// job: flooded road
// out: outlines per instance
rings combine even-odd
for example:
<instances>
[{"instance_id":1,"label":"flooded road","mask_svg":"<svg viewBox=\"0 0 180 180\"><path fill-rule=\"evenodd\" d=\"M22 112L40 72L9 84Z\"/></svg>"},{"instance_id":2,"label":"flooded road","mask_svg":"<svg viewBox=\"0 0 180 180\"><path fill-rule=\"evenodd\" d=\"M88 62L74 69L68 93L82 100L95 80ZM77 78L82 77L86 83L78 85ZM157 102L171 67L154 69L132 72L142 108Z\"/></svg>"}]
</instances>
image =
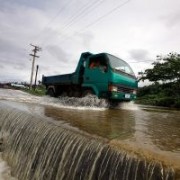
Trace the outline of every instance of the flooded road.
<instances>
[{"instance_id":1,"label":"flooded road","mask_svg":"<svg viewBox=\"0 0 180 180\"><path fill-rule=\"evenodd\" d=\"M162 150L169 151L176 153L180 152L180 112L174 111L164 111L160 110L157 112L151 111L144 109L134 110L116 109L112 109L101 111L96 111L86 110L82 111L78 110L71 110L54 108L46 106L44 109L44 115L52 118L56 120L67 122L72 126L77 127L82 130L91 134L95 134L111 140L113 139L126 140L149 146L154 146Z\"/></svg>"},{"instance_id":2,"label":"flooded road","mask_svg":"<svg viewBox=\"0 0 180 180\"><path fill-rule=\"evenodd\" d=\"M180 111L154 108L136 105L132 103L128 103L122 104L118 109L107 109L104 102L100 102L97 100L91 100L92 106L89 106L90 103L86 103L87 99L83 100L73 99L63 99L63 104L57 97L57 99L46 97L36 97L19 91L7 90L0 89L0 107L9 107L22 110L43 117L49 118L49 120L60 126L73 129L79 132L84 132L94 136L100 137L106 140L111 145L142 156L145 156L150 159L154 159L160 161L168 166L172 166L180 170ZM94 107L92 101L96 104Z\"/></svg>"},{"instance_id":3,"label":"flooded road","mask_svg":"<svg viewBox=\"0 0 180 180\"><path fill-rule=\"evenodd\" d=\"M76 127L79 129L94 135L100 136L109 140L112 144L119 145L127 150L133 151L135 153L142 153L146 156L153 159L155 155L155 158L168 164L173 164L176 166L180 167L180 111L172 111L160 109L151 109L143 107L133 108L135 109L130 108L130 110L126 109L111 109L100 111L85 110L59 109L46 106L44 109L44 115L50 117L58 121L63 121L71 126Z\"/></svg>"}]
</instances>

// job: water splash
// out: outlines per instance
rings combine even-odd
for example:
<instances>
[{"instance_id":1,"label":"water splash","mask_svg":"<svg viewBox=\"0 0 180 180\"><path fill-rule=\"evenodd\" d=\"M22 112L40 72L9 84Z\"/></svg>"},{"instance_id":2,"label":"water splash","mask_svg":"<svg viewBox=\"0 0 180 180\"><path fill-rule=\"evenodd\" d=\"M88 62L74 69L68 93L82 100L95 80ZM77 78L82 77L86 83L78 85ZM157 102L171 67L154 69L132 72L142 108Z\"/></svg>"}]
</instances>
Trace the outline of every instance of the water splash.
<instances>
[{"instance_id":1,"label":"water splash","mask_svg":"<svg viewBox=\"0 0 180 180\"><path fill-rule=\"evenodd\" d=\"M9 170L11 170L9 166L8 167L7 162L5 162L2 158L2 153L0 153L0 180L17 180L17 179L11 176L11 171Z\"/></svg>"},{"instance_id":2,"label":"water splash","mask_svg":"<svg viewBox=\"0 0 180 180\"><path fill-rule=\"evenodd\" d=\"M64 108L79 109L85 109L85 110L90 108L92 110L101 110L105 109L109 107L109 103L104 99L98 99L96 96L90 95L87 96L82 98L72 97L61 97L57 98L43 97L42 101L39 103L49 105L57 107L62 107L60 108L66 107Z\"/></svg>"},{"instance_id":3,"label":"water splash","mask_svg":"<svg viewBox=\"0 0 180 180\"><path fill-rule=\"evenodd\" d=\"M40 97L32 95L29 94L18 90L11 90L9 89L5 91L5 90L0 89L0 99L3 100L8 100L12 101L19 102L33 103L43 105L48 105L61 108L81 109L85 109L85 110L90 108L92 110L102 110L108 108L109 106L108 102L104 99L98 99L96 96L90 95L87 96L82 98L72 97L62 97L54 98L47 96Z\"/></svg>"},{"instance_id":4,"label":"water splash","mask_svg":"<svg viewBox=\"0 0 180 180\"><path fill-rule=\"evenodd\" d=\"M136 110L134 111L139 110L139 108L137 104L136 104L132 101L130 102L123 102L119 104L118 108L120 109L131 110Z\"/></svg>"},{"instance_id":5,"label":"water splash","mask_svg":"<svg viewBox=\"0 0 180 180\"><path fill-rule=\"evenodd\" d=\"M43 105L48 105L61 108L79 109L84 110L90 109L93 110L104 110L108 108L124 109L131 110L137 110L139 109L137 105L134 104L134 102L123 102L119 103L119 105L114 106L105 99L100 99L93 95L88 95L85 97L80 98L74 97L62 97L54 98L47 96L40 97L32 95L29 94L18 90L11 90L9 89L5 91L1 89L0 90L0 99L3 100L7 100L19 102L33 103Z\"/></svg>"},{"instance_id":6,"label":"water splash","mask_svg":"<svg viewBox=\"0 0 180 180\"><path fill-rule=\"evenodd\" d=\"M100 99L93 95L89 95L81 98L73 97L64 97L54 98L46 96L47 97L43 97L41 102L39 103L49 105L62 108L80 109L83 110L81 109L87 110L85 109L98 110L104 110L109 108L113 109L117 109L134 110L139 110L139 107L133 101L129 102L126 102L112 103L105 99Z\"/></svg>"},{"instance_id":7,"label":"water splash","mask_svg":"<svg viewBox=\"0 0 180 180\"><path fill-rule=\"evenodd\" d=\"M163 167L162 164L154 161L148 161L145 159L141 159L134 155L134 156L122 151L117 150L104 141L99 139L96 139L86 135L76 133L71 130L60 127L48 121L48 122L41 118L33 116L27 113L15 110L2 108L0 111L1 116L0 119L1 134L4 144L3 156L12 168L12 173L21 180L29 180L33 179L44 180L57 180L62 179L83 180L92 180L96 179L103 180L112 180L121 179L136 180L146 179L169 180L174 179L174 173L173 168Z\"/></svg>"}]
</instances>

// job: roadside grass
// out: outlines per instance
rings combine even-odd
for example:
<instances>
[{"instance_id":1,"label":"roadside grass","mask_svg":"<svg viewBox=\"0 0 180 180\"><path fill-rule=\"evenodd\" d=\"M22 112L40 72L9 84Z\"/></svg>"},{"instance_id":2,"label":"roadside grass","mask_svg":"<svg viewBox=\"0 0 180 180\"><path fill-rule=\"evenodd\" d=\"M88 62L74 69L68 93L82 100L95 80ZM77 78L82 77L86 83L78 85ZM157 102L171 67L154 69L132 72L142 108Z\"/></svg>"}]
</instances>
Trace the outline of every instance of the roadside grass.
<instances>
[{"instance_id":1,"label":"roadside grass","mask_svg":"<svg viewBox=\"0 0 180 180\"><path fill-rule=\"evenodd\" d=\"M33 95L40 96L44 96L46 94L46 90L44 86L38 86L34 89L35 88L29 89L30 88L26 89L20 89L23 91Z\"/></svg>"}]
</instances>

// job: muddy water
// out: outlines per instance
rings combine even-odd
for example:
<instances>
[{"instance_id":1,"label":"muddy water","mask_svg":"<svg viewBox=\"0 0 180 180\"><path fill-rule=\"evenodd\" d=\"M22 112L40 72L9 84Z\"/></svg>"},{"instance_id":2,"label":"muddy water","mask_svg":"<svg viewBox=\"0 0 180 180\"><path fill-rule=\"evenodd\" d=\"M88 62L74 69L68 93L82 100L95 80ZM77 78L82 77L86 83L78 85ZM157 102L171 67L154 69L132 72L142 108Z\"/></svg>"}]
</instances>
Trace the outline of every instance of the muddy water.
<instances>
[{"instance_id":1,"label":"muddy water","mask_svg":"<svg viewBox=\"0 0 180 180\"><path fill-rule=\"evenodd\" d=\"M126 152L137 154L151 160L155 160L167 166L171 166L179 171L180 167L180 111L153 108L151 107L138 106L133 104L124 104L118 109L106 109L104 103L95 102L97 106L90 106L87 102L88 106L83 106L82 102L75 103L76 99L69 99L63 102L63 104L56 99L50 98L39 98L22 93L18 91L6 91L0 90L0 108L5 106L24 111L43 117L48 117L50 121L54 122L56 125L74 130L78 132L85 132L93 136L101 137L107 141L112 146L118 149L126 150Z\"/></svg>"},{"instance_id":2,"label":"muddy water","mask_svg":"<svg viewBox=\"0 0 180 180\"><path fill-rule=\"evenodd\" d=\"M16 178L12 177L11 173L11 169L10 168L7 164L7 162L2 159L2 153L0 153L0 180L18 180Z\"/></svg>"},{"instance_id":3,"label":"muddy water","mask_svg":"<svg viewBox=\"0 0 180 180\"><path fill-rule=\"evenodd\" d=\"M129 110L119 109L99 111L83 110L85 111L75 110L71 110L54 108L46 106L44 108L44 112L45 116L52 117L56 120L64 121L70 123L71 125L89 133L104 137L111 140L112 139L127 140L139 143L146 145L152 145L162 150L169 151L177 153L180 152L180 112L176 111L169 111L165 110L153 111L138 109L140 110Z\"/></svg>"},{"instance_id":4,"label":"muddy water","mask_svg":"<svg viewBox=\"0 0 180 180\"><path fill-rule=\"evenodd\" d=\"M102 111L98 111L84 110L85 111L75 110L60 109L49 107L44 107L44 112L45 116L51 117L55 120L59 121L63 121L71 126L75 127L88 133L106 138L111 143L116 146L120 146L120 147L135 153L144 155L151 159L157 159L161 161L166 164L172 164L177 167L180 167L180 111L171 111L160 109L151 109L143 107L143 109L139 107L137 110L119 109L110 109Z\"/></svg>"}]
</instances>

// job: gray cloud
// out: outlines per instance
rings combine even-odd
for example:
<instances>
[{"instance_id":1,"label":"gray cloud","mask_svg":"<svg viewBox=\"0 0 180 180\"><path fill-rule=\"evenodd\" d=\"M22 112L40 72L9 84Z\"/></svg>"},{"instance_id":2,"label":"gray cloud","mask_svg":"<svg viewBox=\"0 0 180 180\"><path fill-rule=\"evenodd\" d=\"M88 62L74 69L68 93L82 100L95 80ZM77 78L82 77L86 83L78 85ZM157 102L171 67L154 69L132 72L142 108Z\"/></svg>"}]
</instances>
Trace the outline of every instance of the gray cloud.
<instances>
[{"instance_id":1,"label":"gray cloud","mask_svg":"<svg viewBox=\"0 0 180 180\"><path fill-rule=\"evenodd\" d=\"M25 49L21 47L19 47L18 43L12 41L7 39L1 38L0 39L0 53L1 55L12 56L16 58L18 56L20 57L25 55Z\"/></svg>"},{"instance_id":2,"label":"gray cloud","mask_svg":"<svg viewBox=\"0 0 180 180\"><path fill-rule=\"evenodd\" d=\"M0 65L4 68L9 69L7 68L12 67L12 70L17 70L15 69L19 70L24 71L29 67L28 60L21 57L22 58L12 57L14 56L10 57L12 56L6 56L6 58L0 60ZM1 53L0 55L1 57Z\"/></svg>"},{"instance_id":3,"label":"gray cloud","mask_svg":"<svg viewBox=\"0 0 180 180\"><path fill-rule=\"evenodd\" d=\"M165 16L161 17L161 18L165 23L168 28L172 28L178 26L180 26L180 11L176 11L178 12L171 13Z\"/></svg>"},{"instance_id":4,"label":"gray cloud","mask_svg":"<svg viewBox=\"0 0 180 180\"><path fill-rule=\"evenodd\" d=\"M4 67L1 63L0 65L0 69L4 69Z\"/></svg>"},{"instance_id":5,"label":"gray cloud","mask_svg":"<svg viewBox=\"0 0 180 180\"><path fill-rule=\"evenodd\" d=\"M20 0L15 0L17 1L11 0L5 0L7 1L2 1L1 3L1 7L2 9L6 8L10 8L9 9L17 5L19 6L23 6L32 7L38 9L36 8L40 9L44 9L42 8L46 6L43 5L47 3L45 2L49 0L37 0L39 1L33 0L28 1Z\"/></svg>"},{"instance_id":6,"label":"gray cloud","mask_svg":"<svg viewBox=\"0 0 180 180\"><path fill-rule=\"evenodd\" d=\"M92 33L88 32L83 32L85 33L75 33L75 36L79 37L82 41L83 46L86 48L90 48L91 44L92 40L93 42L94 37Z\"/></svg>"},{"instance_id":7,"label":"gray cloud","mask_svg":"<svg viewBox=\"0 0 180 180\"><path fill-rule=\"evenodd\" d=\"M133 61L138 62L133 64L137 72L140 69L139 61L146 61L160 53L168 53L172 51L179 51L179 43L180 32L178 28L180 23L179 0L172 1L168 0L164 3L155 0L147 1L137 0L131 1L124 6L117 12L111 14L92 26L85 29L85 25L95 21L99 17L106 13L111 9L115 8L120 3L115 0L112 2L105 1L98 7L89 9L90 14L85 13L77 18L70 26L67 26L73 17L77 16L81 9L90 3L90 1L84 0L69 0L65 1L53 0L31 0L27 1L23 0L1 0L0 13L0 80L6 77L9 70L8 78L29 80L31 65L29 53L31 53L32 47L29 46L30 43L41 46L43 51L37 53L40 57L35 61L40 65L39 76L42 74L65 73L73 71L77 64L80 54L84 51L101 52L103 51L115 54L119 57L125 56L128 62ZM143 62L141 68L147 68L151 64ZM57 17L53 19L57 13Z\"/></svg>"},{"instance_id":8,"label":"gray cloud","mask_svg":"<svg viewBox=\"0 0 180 180\"><path fill-rule=\"evenodd\" d=\"M64 50L58 46L54 45L49 45L44 48L54 57L54 58L62 63L67 63L69 61L68 56Z\"/></svg>"},{"instance_id":9,"label":"gray cloud","mask_svg":"<svg viewBox=\"0 0 180 180\"><path fill-rule=\"evenodd\" d=\"M17 70L24 70L30 67L28 66L24 63L16 63L16 65L12 67Z\"/></svg>"},{"instance_id":10,"label":"gray cloud","mask_svg":"<svg viewBox=\"0 0 180 180\"><path fill-rule=\"evenodd\" d=\"M130 57L135 60L137 61L140 60L146 60L148 58L148 54L149 54L147 50L141 49L133 49L129 51Z\"/></svg>"}]
</instances>

